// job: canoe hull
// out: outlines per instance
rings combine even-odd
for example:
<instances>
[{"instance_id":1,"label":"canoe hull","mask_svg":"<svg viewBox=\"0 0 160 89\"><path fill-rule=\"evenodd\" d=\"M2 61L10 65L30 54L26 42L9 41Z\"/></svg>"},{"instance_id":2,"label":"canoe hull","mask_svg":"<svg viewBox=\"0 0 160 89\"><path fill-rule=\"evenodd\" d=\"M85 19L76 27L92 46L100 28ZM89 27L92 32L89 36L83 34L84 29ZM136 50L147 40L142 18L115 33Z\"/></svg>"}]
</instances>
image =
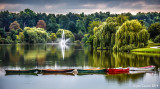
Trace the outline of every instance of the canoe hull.
<instances>
[{"instance_id":1,"label":"canoe hull","mask_svg":"<svg viewBox=\"0 0 160 89\"><path fill-rule=\"evenodd\" d=\"M155 66L147 66L145 67L127 67L131 70L129 71L149 71L154 70Z\"/></svg>"},{"instance_id":2,"label":"canoe hull","mask_svg":"<svg viewBox=\"0 0 160 89\"><path fill-rule=\"evenodd\" d=\"M114 68L109 68L108 71L110 73L118 73L116 74L121 73L128 73L129 72L129 68L122 68L118 69Z\"/></svg>"},{"instance_id":3,"label":"canoe hull","mask_svg":"<svg viewBox=\"0 0 160 89\"><path fill-rule=\"evenodd\" d=\"M62 69L56 70L48 69L44 70L46 69L42 70L40 70L42 74L43 73L62 73L71 72L75 69Z\"/></svg>"},{"instance_id":4,"label":"canoe hull","mask_svg":"<svg viewBox=\"0 0 160 89\"><path fill-rule=\"evenodd\" d=\"M104 73L108 70L105 69L95 70L88 70L78 69L78 71L77 69L78 73Z\"/></svg>"},{"instance_id":5,"label":"canoe hull","mask_svg":"<svg viewBox=\"0 0 160 89\"><path fill-rule=\"evenodd\" d=\"M37 71L37 69L33 69L35 70L5 70L7 74L14 73L36 73Z\"/></svg>"}]
</instances>

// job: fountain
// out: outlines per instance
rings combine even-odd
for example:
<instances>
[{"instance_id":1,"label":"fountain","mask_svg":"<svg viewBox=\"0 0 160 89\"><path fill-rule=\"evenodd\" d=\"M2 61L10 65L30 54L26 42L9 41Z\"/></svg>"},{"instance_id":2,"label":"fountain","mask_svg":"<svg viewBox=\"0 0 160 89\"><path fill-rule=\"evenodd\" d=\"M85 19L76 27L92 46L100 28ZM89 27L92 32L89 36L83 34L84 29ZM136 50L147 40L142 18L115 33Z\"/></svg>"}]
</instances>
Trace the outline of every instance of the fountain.
<instances>
[{"instance_id":1,"label":"fountain","mask_svg":"<svg viewBox=\"0 0 160 89\"><path fill-rule=\"evenodd\" d=\"M65 39L65 34L63 29L62 36L62 37L59 43L60 43L62 54L64 60L65 52L65 48L69 47L65 44L70 41L68 40L70 39Z\"/></svg>"}]
</instances>

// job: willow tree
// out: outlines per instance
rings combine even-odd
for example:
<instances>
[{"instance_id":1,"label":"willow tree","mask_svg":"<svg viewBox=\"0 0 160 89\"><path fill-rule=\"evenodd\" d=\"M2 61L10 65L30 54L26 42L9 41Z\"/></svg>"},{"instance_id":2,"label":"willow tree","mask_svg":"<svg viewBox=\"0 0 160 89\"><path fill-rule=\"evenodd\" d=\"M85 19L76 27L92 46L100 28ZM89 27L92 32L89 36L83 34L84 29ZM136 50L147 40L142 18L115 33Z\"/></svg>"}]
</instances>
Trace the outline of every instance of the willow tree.
<instances>
[{"instance_id":1,"label":"willow tree","mask_svg":"<svg viewBox=\"0 0 160 89\"><path fill-rule=\"evenodd\" d=\"M116 33L115 44L113 48L113 50L118 51L127 51L132 49L136 47L136 48L143 47L147 46L149 37L149 34L147 30L143 27L139 21L135 20L130 20L132 21L127 21L124 23L122 25L118 30Z\"/></svg>"},{"instance_id":2,"label":"willow tree","mask_svg":"<svg viewBox=\"0 0 160 89\"><path fill-rule=\"evenodd\" d=\"M93 34L94 32L95 37L93 41L94 41L93 44L94 48L103 49L112 49L115 43L115 34L118 29L119 26L129 18L126 16L121 15L117 17L108 17L104 23L103 21L103 24L98 27L95 27L93 30Z\"/></svg>"}]
</instances>

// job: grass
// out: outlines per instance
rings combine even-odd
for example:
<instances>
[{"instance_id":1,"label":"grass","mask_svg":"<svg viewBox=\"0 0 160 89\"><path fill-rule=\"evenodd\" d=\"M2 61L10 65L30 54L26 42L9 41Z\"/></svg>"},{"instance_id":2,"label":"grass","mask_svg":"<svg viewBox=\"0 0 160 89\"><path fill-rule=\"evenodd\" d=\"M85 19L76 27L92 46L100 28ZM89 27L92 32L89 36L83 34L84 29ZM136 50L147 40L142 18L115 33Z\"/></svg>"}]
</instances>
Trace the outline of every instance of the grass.
<instances>
[{"instance_id":1,"label":"grass","mask_svg":"<svg viewBox=\"0 0 160 89\"><path fill-rule=\"evenodd\" d=\"M160 54L160 49L150 48L137 48L139 49L134 49L130 51L132 52L159 52Z\"/></svg>"},{"instance_id":2,"label":"grass","mask_svg":"<svg viewBox=\"0 0 160 89\"><path fill-rule=\"evenodd\" d=\"M160 43L154 43L150 41L147 47L145 48L140 48L131 50L131 52L141 52L145 53L143 52L152 53L160 53L160 49L153 48L149 48L151 47L160 46Z\"/></svg>"}]
</instances>

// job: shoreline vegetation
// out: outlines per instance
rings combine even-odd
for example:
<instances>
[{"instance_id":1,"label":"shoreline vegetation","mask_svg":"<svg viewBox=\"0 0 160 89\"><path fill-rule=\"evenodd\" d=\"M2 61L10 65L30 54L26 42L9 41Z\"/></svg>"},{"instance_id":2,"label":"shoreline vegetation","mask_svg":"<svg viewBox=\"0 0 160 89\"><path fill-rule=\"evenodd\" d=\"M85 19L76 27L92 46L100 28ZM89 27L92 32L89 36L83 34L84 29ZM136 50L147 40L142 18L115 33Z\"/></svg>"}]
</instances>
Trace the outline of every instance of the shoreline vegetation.
<instances>
[{"instance_id":1,"label":"shoreline vegetation","mask_svg":"<svg viewBox=\"0 0 160 89\"><path fill-rule=\"evenodd\" d=\"M150 47L160 46L160 13L158 12L150 12L146 13L140 12L135 15L130 14L132 13L110 14L110 12L98 12L91 14L87 15L83 13L77 14L69 12L69 13L65 15L61 14L54 15L56 14L36 13L29 9L25 9L25 10L18 13L15 13L7 11L1 11L0 14L1 19L0 20L0 44L8 44L27 43L31 44L38 43L54 43L58 42L59 39L61 39L61 35L64 29L66 39L67 38L69 38L71 43L75 43L89 45L92 49L99 50L111 50L119 52L131 52L136 53L134 52L156 53L160 53L160 49L152 48Z\"/></svg>"}]
</instances>

